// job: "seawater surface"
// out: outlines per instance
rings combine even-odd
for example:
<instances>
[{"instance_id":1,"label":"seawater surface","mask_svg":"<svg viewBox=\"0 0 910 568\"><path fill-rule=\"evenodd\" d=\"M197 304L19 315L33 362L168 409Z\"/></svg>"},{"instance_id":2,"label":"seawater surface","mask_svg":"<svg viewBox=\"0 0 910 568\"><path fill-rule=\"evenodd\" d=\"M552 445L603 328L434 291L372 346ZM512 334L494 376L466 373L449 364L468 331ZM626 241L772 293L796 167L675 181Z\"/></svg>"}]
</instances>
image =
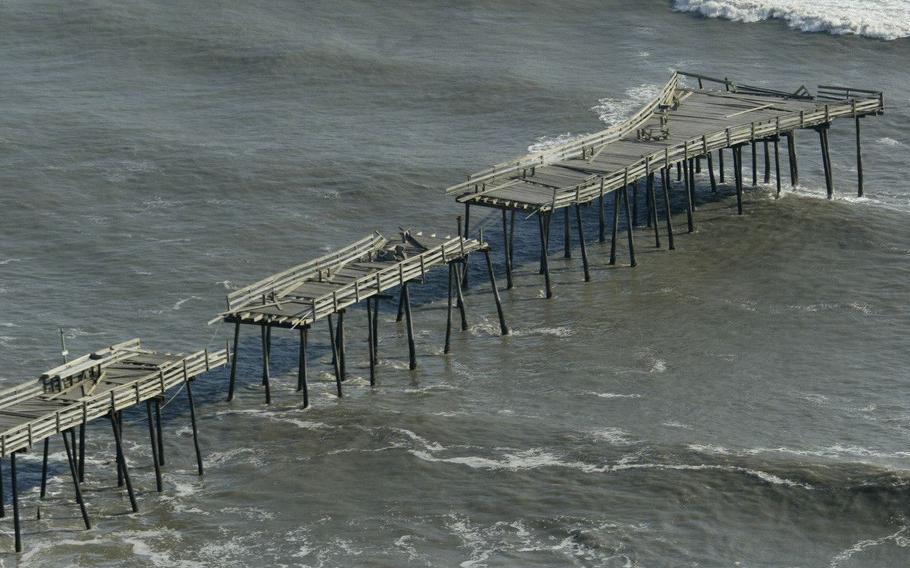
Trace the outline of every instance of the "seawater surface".
<instances>
[{"instance_id":1,"label":"seawater surface","mask_svg":"<svg viewBox=\"0 0 910 568\"><path fill-rule=\"evenodd\" d=\"M82 531L59 443L52 446L51 496L35 521L40 451L20 460L26 553L14 557L10 516L0 522L0 561L6 566L313 566L894 567L910 565L910 426L908 278L910 274L910 204L905 173L910 167L910 89L907 2L608 1L459 3L90 1L75 3L10 0L0 5L0 379L5 386L36 376L59 362L58 327L73 355L139 335L150 348L185 350L223 346L230 330L204 324L223 307L228 291L377 230L392 236L399 226L452 234L459 208L441 192L464 174L558 140L593 132L634 112L679 68L781 89L832 83L885 90L886 115L862 120L867 197L856 199L854 133L850 121L837 121L830 133L837 198L825 200L817 138L811 131L798 135L801 185L776 199L769 185L747 191L745 215L737 218L729 182L713 196L702 173L695 234L677 234L675 252L655 248L644 228L637 232L638 266L608 266L608 248L596 242L596 213L585 211L594 282L582 283L580 260L551 256L557 298L546 302L536 270L536 220L519 217L516 289L502 294L513 335L500 338L480 261L472 267L468 331L454 334L452 355L443 357L445 273L435 274L415 291L419 368L409 373L404 333L388 301L381 316L379 385L369 388L364 312L349 311L349 371L344 400L334 398L326 334L321 329L311 337L312 407L303 411L295 391L296 334L273 333L273 406L263 405L257 335L241 334L239 397L228 405L224 370L205 376L195 387L207 475L196 477L184 392L165 406L166 491L155 493L143 414L128 412L125 437L142 513L133 515L115 486L111 435L103 423L90 427L86 499L96 527ZM499 217L473 211L474 221L498 247ZM802 24L820 9L836 22ZM678 190L676 228L685 226ZM562 246L557 218L553 250Z\"/></svg>"}]
</instances>

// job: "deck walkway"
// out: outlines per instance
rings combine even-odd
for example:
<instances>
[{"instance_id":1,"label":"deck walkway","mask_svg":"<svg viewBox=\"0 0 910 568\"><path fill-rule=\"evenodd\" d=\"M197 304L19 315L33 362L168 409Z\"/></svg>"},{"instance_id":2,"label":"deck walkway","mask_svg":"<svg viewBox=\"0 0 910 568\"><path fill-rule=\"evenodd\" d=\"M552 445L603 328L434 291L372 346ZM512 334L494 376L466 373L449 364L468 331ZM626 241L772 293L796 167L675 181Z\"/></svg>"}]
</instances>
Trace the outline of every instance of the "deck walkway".
<instances>
[{"instance_id":1,"label":"deck walkway","mask_svg":"<svg viewBox=\"0 0 910 568\"><path fill-rule=\"evenodd\" d=\"M100 418L109 418L112 424L117 450L118 477L120 484L126 484L134 512L138 509L121 443L120 412L147 401L158 490L161 490L160 466L163 460L158 400L166 391L184 385L189 398L198 468L202 474L202 463L196 433L195 413L190 382L197 376L225 364L228 359L227 350L201 351L189 355L152 351L142 348L139 339L134 339L77 358L44 373L37 379L0 391L0 454L10 458L16 546L17 551L21 550L18 489L16 478L16 454L44 442L44 455L42 473L41 498L45 496L48 459L48 441L59 433L64 441L77 499L87 528L90 524L79 486L84 479L85 451L85 425ZM158 418L157 433L151 417L151 403L156 402ZM0 516L6 514L0 497ZM77 445L75 431L79 428L79 441Z\"/></svg>"},{"instance_id":2,"label":"deck walkway","mask_svg":"<svg viewBox=\"0 0 910 568\"><path fill-rule=\"evenodd\" d=\"M509 334L489 257L489 245L480 238L447 237L402 231L398 240L390 241L377 232L327 255L291 268L227 295L228 310L209 322L223 321L234 324L234 345L238 343L241 324L261 326L263 365L262 382L267 403L271 402L269 361L271 345L271 328L299 329L300 338L298 391L302 391L304 408L309 405L306 351L309 331L319 320L327 320L338 396L342 396L342 383L346 377L345 360L344 316L346 308L364 301L367 305L370 358L370 383L375 385L375 367L378 360L378 301L386 291L399 287L399 322L405 316L408 335L410 368L416 368L416 356L408 286L410 282L424 280L431 269L445 265L449 267L449 298L445 352L450 351L451 319L453 293L457 298L463 329L467 328L460 271L469 255L480 251L486 258L502 334ZM237 369L237 351L235 347L231 365L228 401L234 398ZM337 329L332 317L337 316Z\"/></svg>"},{"instance_id":3,"label":"deck walkway","mask_svg":"<svg viewBox=\"0 0 910 568\"><path fill-rule=\"evenodd\" d=\"M654 189L654 174L661 173L665 208L669 209L670 168L675 165L680 178L685 180L688 232L694 231L693 212L695 208L694 169L700 169L702 157L707 159L712 186L716 189L712 152L717 151L723 181L723 149L732 149L739 210L742 214L742 146L752 145L753 184L757 183L757 144L765 148L765 182L770 178L769 144L773 142L778 193L781 182L778 142L786 137L791 183L796 185L798 178L794 137L796 129L816 129L821 143L828 197L834 190L828 146L827 130L836 118L850 117L855 120L857 137L858 194L862 195L863 174L859 140L860 117L883 113L885 103L881 91L821 85L814 97L804 85L792 91L778 91L690 73L674 72L659 94L632 117L609 128L469 175L467 181L449 187L446 192L466 207L465 217L469 219L471 205L502 209L504 229L506 209L539 214L542 251L549 243L549 219L554 211L565 208L566 240L568 244L569 208L600 200L600 241L605 241L604 198L613 192L616 212L624 199L628 218L628 187L645 179L649 225L653 224L659 243L657 209L660 202ZM579 214L579 234L587 279L588 270ZM667 213L667 233L673 249L673 226ZM695 82L698 86L683 86L682 78ZM629 232L630 254L635 265L631 233ZM619 213L614 213L614 243ZM512 243L506 239L506 253L509 257ZM543 255L541 271L548 273ZM615 262L615 244L610 261ZM705 84L717 86L713 89L705 88ZM552 296L547 283L547 296Z\"/></svg>"}]
</instances>

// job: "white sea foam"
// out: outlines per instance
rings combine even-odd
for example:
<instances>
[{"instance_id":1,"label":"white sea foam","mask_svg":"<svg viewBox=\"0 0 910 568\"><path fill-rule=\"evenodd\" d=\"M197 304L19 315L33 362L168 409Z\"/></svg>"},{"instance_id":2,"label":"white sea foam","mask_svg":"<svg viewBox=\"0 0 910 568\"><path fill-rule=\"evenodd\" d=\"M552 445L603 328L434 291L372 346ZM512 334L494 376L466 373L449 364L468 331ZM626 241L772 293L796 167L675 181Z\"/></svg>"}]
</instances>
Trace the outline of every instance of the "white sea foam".
<instances>
[{"instance_id":1,"label":"white sea foam","mask_svg":"<svg viewBox=\"0 0 910 568\"><path fill-rule=\"evenodd\" d=\"M887 137L883 137L876 140L877 143L882 145L891 146L902 146L906 145L903 142L893 138Z\"/></svg>"},{"instance_id":2,"label":"white sea foam","mask_svg":"<svg viewBox=\"0 0 910 568\"><path fill-rule=\"evenodd\" d=\"M844 562L850 559L855 555L862 552L868 548L879 546L892 541L898 546L904 548L910 547L910 539L907 535L909 527L903 526L897 532L878 538L859 541L849 548L836 555L829 564L829 568L838 568Z\"/></svg>"},{"instance_id":3,"label":"white sea foam","mask_svg":"<svg viewBox=\"0 0 910 568\"><path fill-rule=\"evenodd\" d=\"M533 448L528 450L507 452L498 458L475 456L440 457L421 450L410 450L411 454L425 461L461 465L474 469L517 471L530 470L547 467L557 467L577 470L589 474L618 472L628 470L708 471L717 471L747 475L758 479L769 484L812 490L813 486L798 481L787 479L765 471L740 466L712 464L683 464L637 463L624 460L616 463L599 466L577 461L565 461L554 454L541 448Z\"/></svg>"},{"instance_id":4,"label":"white sea foam","mask_svg":"<svg viewBox=\"0 0 910 568\"><path fill-rule=\"evenodd\" d=\"M568 133L561 134L554 136L546 136L540 137L532 144L528 146L528 153L534 153L541 152L551 148L572 141L584 135L575 135Z\"/></svg>"},{"instance_id":5,"label":"white sea foam","mask_svg":"<svg viewBox=\"0 0 910 568\"><path fill-rule=\"evenodd\" d=\"M696 12L711 18L719 18L748 23L771 19L783 20L792 28L808 32L826 32L834 35L851 34L886 40L892 40L910 36L910 3L906 0L866 0L862 2L849 2L842 0L674 0L674 8L679 11Z\"/></svg>"},{"instance_id":6,"label":"white sea foam","mask_svg":"<svg viewBox=\"0 0 910 568\"><path fill-rule=\"evenodd\" d=\"M21 262L21 258L7 258L9 259L0 260L0 266L9 264L13 262Z\"/></svg>"},{"instance_id":7,"label":"white sea foam","mask_svg":"<svg viewBox=\"0 0 910 568\"><path fill-rule=\"evenodd\" d=\"M651 84L643 84L638 86L627 89L624 98L601 98L591 110L595 112L600 120L608 125L612 125L622 121L659 94L661 87Z\"/></svg>"},{"instance_id":8,"label":"white sea foam","mask_svg":"<svg viewBox=\"0 0 910 568\"><path fill-rule=\"evenodd\" d=\"M638 394L633 394L611 393L609 392L601 393L590 391L586 393L600 398L611 399L630 399L641 398L642 395Z\"/></svg>"},{"instance_id":9,"label":"white sea foam","mask_svg":"<svg viewBox=\"0 0 910 568\"><path fill-rule=\"evenodd\" d=\"M187 298L182 299L178 301L172 306L172 310L177 310L181 309L182 305L189 301L193 300L197 300L202 299L199 297L194 295Z\"/></svg>"}]
</instances>

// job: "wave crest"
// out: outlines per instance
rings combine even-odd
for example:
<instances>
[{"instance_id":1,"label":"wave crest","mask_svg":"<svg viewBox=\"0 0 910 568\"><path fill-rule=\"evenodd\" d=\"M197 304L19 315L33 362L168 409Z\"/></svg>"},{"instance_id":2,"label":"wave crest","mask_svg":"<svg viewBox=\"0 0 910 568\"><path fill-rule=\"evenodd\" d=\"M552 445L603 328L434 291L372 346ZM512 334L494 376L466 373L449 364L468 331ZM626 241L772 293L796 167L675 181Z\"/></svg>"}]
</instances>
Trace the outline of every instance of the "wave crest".
<instances>
[{"instance_id":1,"label":"wave crest","mask_svg":"<svg viewBox=\"0 0 910 568\"><path fill-rule=\"evenodd\" d=\"M699 13L707 17L750 23L771 19L782 19L792 28L808 32L826 32L833 35L852 34L884 40L893 40L910 36L910 0L869 0L859 3L827 0L674 0L674 10Z\"/></svg>"}]
</instances>

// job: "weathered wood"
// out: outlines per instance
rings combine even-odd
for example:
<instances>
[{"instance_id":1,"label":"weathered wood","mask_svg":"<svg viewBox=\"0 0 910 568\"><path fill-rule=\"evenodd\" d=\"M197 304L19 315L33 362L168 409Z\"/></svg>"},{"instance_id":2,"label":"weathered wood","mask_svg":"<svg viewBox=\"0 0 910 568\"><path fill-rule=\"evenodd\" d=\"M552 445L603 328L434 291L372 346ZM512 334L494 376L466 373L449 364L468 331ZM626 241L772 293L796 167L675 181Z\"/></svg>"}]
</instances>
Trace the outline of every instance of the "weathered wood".
<instances>
[{"instance_id":1,"label":"weathered wood","mask_svg":"<svg viewBox=\"0 0 910 568\"><path fill-rule=\"evenodd\" d=\"M683 160L683 166L684 188L686 196L686 211L688 232L690 233L694 232L694 205L692 199L692 191L690 186L691 178L688 173L688 160Z\"/></svg>"},{"instance_id":2,"label":"weathered wood","mask_svg":"<svg viewBox=\"0 0 910 568\"><path fill-rule=\"evenodd\" d=\"M507 218L507 211L503 208L502 213L503 239L503 247L505 270L507 282L506 289L513 289L512 264L512 257L510 247L510 237ZM514 228L514 210L512 218Z\"/></svg>"},{"instance_id":3,"label":"weathered wood","mask_svg":"<svg viewBox=\"0 0 910 568\"><path fill-rule=\"evenodd\" d=\"M228 402L232 401L234 397L237 368L237 356L239 345L239 339L240 323L239 321L235 323L234 330L233 352L231 358L231 367L229 383Z\"/></svg>"},{"instance_id":4,"label":"weathered wood","mask_svg":"<svg viewBox=\"0 0 910 568\"><path fill-rule=\"evenodd\" d=\"M466 306L462 288L461 285L463 279L459 277L456 280L455 286L456 294L456 304L459 310L461 326L461 331L465 331L469 328L466 313ZM466 270L467 267L464 265L463 261L459 261L456 265L456 274L460 275L462 271Z\"/></svg>"},{"instance_id":5,"label":"weathered wood","mask_svg":"<svg viewBox=\"0 0 910 568\"><path fill-rule=\"evenodd\" d=\"M580 206L576 204L575 208L579 243L582 256L584 276L585 283L591 280L587 254Z\"/></svg>"},{"instance_id":6,"label":"weathered wood","mask_svg":"<svg viewBox=\"0 0 910 568\"><path fill-rule=\"evenodd\" d=\"M121 427L118 423L117 419L113 410L110 415L110 420L115 440L115 444L117 449L116 453L119 464L127 490L131 506L133 512L138 512L138 506L132 484L122 444L121 435Z\"/></svg>"},{"instance_id":7,"label":"weathered wood","mask_svg":"<svg viewBox=\"0 0 910 568\"><path fill-rule=\"evenodd\" d=\"M163 434L161 415L161 406L162 396L152 398L155 415L157 440L158 456L158 461L161 466L165 465Z\"/></svg>"},{"instance_id":8,"label":"weathered wood","mask_svg":"<svg viewBox=\"0 0 910 568\"><path fill-rule=\"evenodd\" d=\"M339 398L343 397L342 386L342 377L338 358L335 332L332 315L330 314L326 319L329 330L330 343L331 347L332 357L336 383L336 391Z\"/></svg>"},{"instance_id":9,"label":"weathered wood","mask_svg":"<svg viewBox=\"0 0 910 568\"><path fill-rule=\"evenodd\" d=\"M146 407L148 427L150 439L150 443L152 452L152 458L156 484L156 489L159 493L163 491L163 485L158 453L157 439L152 411L152 402L150 398L144 402L146 402Z\"/></svg>"},{"instance_id":10,"label":"weathered wood","mask_svg":"<svg viewBox=\"0 0 910 568\"><path fill-rule=\"evenodd\" d=\"M828 127L824 126L816 128L819 135L824 173L826 188L827 198L832 200L834 191L833 180L827 136Z\"/></svg>"},{"instance_id":11,"label":"weathered wood","mask_svg":"<svg viewBox=\"0 0 910 568\"><path fill-rule=\"evenodd\" d=\"M564 258L571 258L571 240L570 213L569 208L565 208L564 213L563 223L564 233L563 237L564 245Z\"/></svg>"},{"instance_id":12,"label":"weathered wood","mask_svg":"<svg viewBox=\"0 0 910 568\"><path fill-rule=\"evenodd\" d=\"M495 276L489 250L484 250L483 253L485 257L491 286L497 311L501 333L504 336L510 333L506 323L501 301L496 283ZM582 250L584 255L584 244L582 240Z\"/></svg>"},{"instance_id":13,"label":"weathered wood","mask_svg":"<svg viewBox=\"0 0 910 568\"><path fill-rule=\"evenodd\" d=\"M751 142L751 154L752 176L752 187L757 187L758 183L757 172L757 149L756 142L753 134L753 138ZM754 122L753 124L753 133L754 131Z\"/></svg>"},{"instance_id":14,"label":"weathered wood","mask_svg":"<svg viewBox=\"0 0 910 568\"><path fill-rule=\"evenodd\" d=\"M605 206L604 183L604 179L600 178L600 190L598 211L599 227L599 243L605 243L606 239L605 234L605 226L606 222L605 215Z\"/></svg>"},{"instance_id":15,"label":"weathered wood","mask_svg":"<svg viewBox=\"0 0 910 568\"><path fill-rule=\"evenodd\" d=\"M763 179L765 184L770 183L770 162L769 143L768 139L763 139L764 161L764 175Z\"/></svg>"},{"instance_id":16,"label":"weathered wood","mask_svg":"<svg viewBox=\"0 0 910 568\"><path fill-rule=\"evenodd\" d=\"M633 221L630 208L628 187L623 189L623 200L625 204L625 210L627 222L627 234L629 258L631 267L635 267L637 265L634 251L633 226L632 227Z\"/></svg>"},{"instance_id":17,"label":"weathered wood","mask_svg":"<svg viewBox=\"0 0 910 568\"><path fill-rule=\"evenodd\" d=\"M737 211L738 215L743 215L743 209L742 201L743 193L742 157L742 145L733 147L734 165L734 170L737 201Z\"/></svg>"},{"instance_id":18,"label":"weathered wood","mask_svg":"<svg viewBox=\"0 0 910 568\"><path fill-rule=\"evenodd\" d=\"M616 265L616 245L618 233L619 217L619 211L621 195L619 191L614 192L613 215L613 220L611 238L611 243L609 265Z\"/></svg>"},{"instance_id":19,"label":"weathered wood","mask_svg":"<svg viewBox=\"0 0 910 568\"><path fill-rule=\"evenodd\" d=\"M795 187L799 184L798 165L795 141L795 131L791 131L787 134L788 148L788 155L790 170L790 175L791 187Z\"/></svg>"},{"instance_id":20,"label":"weathered wood","mask_svg":"<svg viewBox=\"0 0 910 568\"><path fill-rule=\"evenodd\" d=\"M863 166L861 149L860 126L860 116L854 112L855 129L856 149L857 179L857 193L858 197L863 197L864 193Z\"/></svg>"},{"instance_id":21,"label":"weathered wood","mask_svg":"<svg viewBox=\"0 0 910 568\"><path fill-rule=\"evenodd\" d=\"M308 379L308 337L309 325L300 326L299 335L298 381L297 390L302 391L303 401L303 408L309 408ZM373 370L374 366L372 342L370 348L371 361L370 359L371 377L371 384L374 384ZM372 340L372 325L370 325L371 335Z\"/></svg>"},{"instance_id":22,"label":"weathered wood","mask_svg":"<svg viewBox=\"0 0 910 568\"><path fill-rule=\"evenodd\" d=\"M779 137L775 136L773 139L775 174L776 194L776 198L780 198L781 186L781 173L780 164L779 141Z\"/></svg>"},{"instance_id":23,"label":"weathered wood","mask_svg":"<svg viewBox=\"0 0 910 568\"><path fill-rule=\"evenodd\" d=\"M337 312L338 320L337 319L336 335L337 354L339 361L339 368L342 380L343 381L347 379L346 366L345 324L344 326L346 310L342 309Z\"/></svg>"},{"instance_id":24,"label":"weathered wood","mask_svg":"<svg viewBox=\"0 0 910 568\"><path fill-rule=\"evenodd\" d=\"M192 380L188 377L185 378L185 385L188 405L190 412L192 434L197 464L197 474L200 476L204 475L203 461L199 443L198 430L191 384Z\"/></svg>"},{"instance_id":25,"label":"weathered wood","mask_svg":"<svg viewBox=\"0 0 910 568\"><path fill-rule=\"evenodd\" d=\"M553 297L547 256L547 249L546 232L544 216L550 214L546 213L537 215L539 228L540 238L541 260L541 267L545 280L545 294L548 299Z\"/></svg>"},{"instance_id":26,"label":"weathered wood","mask_svg":"<svg viewBox=\"0 0 910 568\"><path fill-rule=\"evenodd\" d=\"M11 487L14 525L15 543L15 549L17 553L22 551L21 527L20 522L17 475L16 458L17 451L9 454L10 460L10 465Z\"/></svg>"},{"instance_id":27,"label":"weathered wood","mask_svg":"<svg viewBox=\"0 0 910 568\"><path fill-rule=\"evenodd\" d=\"M447 309L446 328L444 349L444 353L446 354L450 353L451 347L452 314L453 291L455 268L454 263L450 263L448 273L447 298Z\"/></svg>"},{"instance_id":28,"label":"weathered wood","mask_svg":"<svg viewBox=\"0 0 910 568\"><path fill-rule=\"evenodd\" d=\"M663 191L666 219L668 242L668 246L669 250L675 250L672 222L672 214L669 187L669 172L667 168L661 168L661 183Z\"/></svg>"},{"instance_id":29,"label":"weathered wood","mask_svg":"<svg viewBox=\"0 0 910 568\"><path fill-rule=\"evenodd\" d=\"M724 164L723 149L717 149L718 157L719 181L721 183L725 183L725 169Z\"/></svg>"},{"instance_id":30,"label":"weathered wood","mask_svg":"<svg viewBox=\"0 0 910 568\"><path fill-rule=\"evenodd\" d=\"M715 176L712 157L711 153L707 153L707 166L712 193L717 193L717 184Z\"/></svg>"},{"instance_id":31,"label":"weathered wood","mask_svg":"<svg viewBox=\"0 0 910 568\"><path fill-rule=\"evenodd\" d=\"M404 291L405 317L408 344L409 362L409 369L413 370L417 368L416 353L416 348L415 344L410 301L409 287L407 282L403 283Z\"/></svg>"},{"instance_id":32,"label":"weathered wood","mask_svg":"<svg viewBox=\"0 0 910 568\"><path fill-rule=\"evenodd\" d=\"M655 248L661 248L659 230L659 226L656 195L654 187L655 175L654 173L650 173L647 178L646 185L650 206L649 225L653 227L655 242Z\"/></svg>"},{"instance_id":33,"label":"weathered wood","mask_svg":"<svg viewBox=\"0 0 910 568\"><path fill-rule=\"evenodd\" d=\"M271 402L270 375L270 346L269 327L263 325L261 334L262 342L262 358L263 370L262 383L265 388L265 402L268 406Z\"/></svg>"},{"instance_id":34,"label":"weathered wood","mask_svg":"<svg viewBox=\"0 0 910 568\"><path fill-rule=\"evenodd\" d=\"M81 515L86 529L91 529L91 525L87 510L82 494L75 461L74 453L70 446L69 441L67 438L66 432L62 432L61 435L63 439L68 462L74 487L75 499L80 508Z\"/></svg>"}]
</instances>

